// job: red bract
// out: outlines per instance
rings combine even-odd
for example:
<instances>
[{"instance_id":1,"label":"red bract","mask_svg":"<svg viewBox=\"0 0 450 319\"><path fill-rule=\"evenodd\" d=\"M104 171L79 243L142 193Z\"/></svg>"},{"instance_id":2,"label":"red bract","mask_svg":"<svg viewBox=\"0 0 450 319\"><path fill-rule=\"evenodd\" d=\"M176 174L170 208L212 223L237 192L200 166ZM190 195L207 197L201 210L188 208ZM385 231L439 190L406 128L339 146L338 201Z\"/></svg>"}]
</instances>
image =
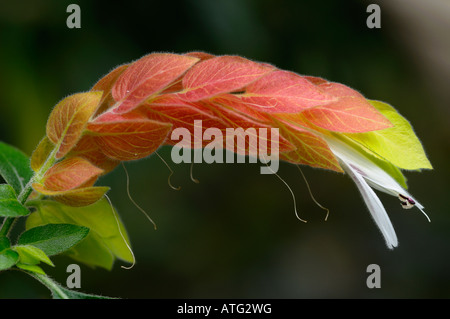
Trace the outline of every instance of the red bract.
<instances>
[{"instance_id":1,"label":"red bract","mask_svg":"<svg viewBox=\"0 0 450 319\"><path fill-rule=\"evenodd\" d=\"M228 104L231 106L235 103L242 103L251 108L263 113L299 113L310 108L334 102L338 100L336 96L328 94L324 91L303 77L294 73L285 71L277 70L270 73L247 86L244 92L237 94L231 94L223 97L230 99Z\"/></svg>"},{"instance_id":2,"label":"red bract","mask_svg":"<svg viewBox=\"0 0 450 319\"><path fill-rule=\"evenodd\" d=\"M120 161L112 159L105 155L100 148L96 143L94 137L86 133L79 141L75 147L68 153L67 157L79 157L83 158L87 160L97 167L103 170L103 174L109 172L115 168L120 162Z\"/></svg>"},{"instance_id":3,"label":"red bract","mask_svg":"<svg viewBox=\"0 0 450 319\"><path fill-rule=\"evenodd\" d=\"M108 187L94 187L92 186L103 171L82 158L76 157L65 159L57 163L48 170L43 177L41 183L34 183L33 188L40 193L51 197L58 201L74 206L84 206L94 203L102 197L108 189Z\"/></svg>"},{"instance_id":4,"label":"red bract","mask_svg":"<svg viewBox=\"0 0 450 319\"><path fill-rule=\"evenodd\" d=\"M59 162L49 169L44 176L43 183L46 188L51 191L64 191L84 186L92 186L95 180L102 172L102 170L96 167L86 160L82 158L74 157L76 158L69 158Z\"/></svg>"},{"instance_id":5,"label":"red bract","mask_svg":"<svg viewBox=\"0 0 450 319\"><path fill-rule=\"evenodd\" d=\"M119 76L112 89L112 95L114 99L118 104L115 110L118 113L125 113L130 111L148 98L165 89L180 76L196 63L200 60L198 58L171 54L151 54L144 57L132 64Z\"/></svg>"},{"instance_id":6,"label":"red bract","mask_svg":"<svg viewBox=\"0 0 450 319\"><path fill-rule=\"evenodd\" d=\"M80 138L89 120L98 108L102 93L100 92L88 92L75 94L66 98L56 105L49 118L46 129L48 139L57 146L56 158L61 158L69 152L76 144Z\"/></svg>"},{"instance_id":7,"label":"red bract","mask_svg":"<svg viewBox=\"0 0 450 319\"><path fill-rule=\"evenodd\" d=\"M305 111L302 115L313 124L330 131L352 133L359 133L384 129L392 127L392 123L387 119L377 110L358 92L344 85L338 83L324 82L320 81L320 84L317 84L317 88L323 90L324 93L337 98L336 101L316 106Z\"/></svg>"},{"instance_id":8,"label":"red bract","mask_svg":"<svg viewBox=\"0 0 450 319\"><path fill-rule=\"evenodd\" d=\"M210 98L222 94L239 90L250 84L259 78L273 70L273 68L236 56L219 56L221 57L210 58L197 64L189 70L183 78L182 83L183 90L177 94L183 100L194 102Z\"/></svg>"},{"instance_id":9,"label":"red bract","mask_svg":"<svg viewBox=\"0 0 450 319\"><path fill-rule=\"evenodd\" d=\"M170 130L172 125L168 123L154 121L137 116L123 116L119 114L111 113L105 113L92 122L87 125L87 134L91 135L94 141L105 155L114 160L123 161L139 159L147 156L154 152L165 140Z\"/></svg>"},{"instance_id":10,"label":"red bract","mask_svg":"<svg viewBox=\"0 0 450 319\"><path fill-rule=\"evenodd\" d=\"M128 68L129 64L125 64L117 67L105 76L98 81L93 87L90 91L99 91L103 92L101 100L99 104L100 104L96 112L96 116L104 112L112 106L115 102L111 92L112 88L114 84L117 80L120 75Z\"/></svg>"}]
</instances>

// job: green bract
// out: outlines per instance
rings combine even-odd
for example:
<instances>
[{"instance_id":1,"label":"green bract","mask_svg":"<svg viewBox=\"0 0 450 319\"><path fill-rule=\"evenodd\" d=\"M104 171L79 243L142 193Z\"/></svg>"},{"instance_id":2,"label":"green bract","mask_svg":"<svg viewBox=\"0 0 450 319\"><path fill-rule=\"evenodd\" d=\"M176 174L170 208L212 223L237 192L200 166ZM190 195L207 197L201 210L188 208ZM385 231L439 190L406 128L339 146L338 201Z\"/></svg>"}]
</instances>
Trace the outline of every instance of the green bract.
<instances>
[{"instance_id":1,"label":"green bract","mask_svg":"<svg viewBox=\"0 0 450 319\"><path fill-rule=\"evenodd\" d=\"M19 262L22 264L32 265L36 265L41 262L43 262L49 265L54 266L53 264L46 254L40 249L34 246L30 245L18 245L12 248L19 254Z\"/></svg>"},{"instance_id":2,"label":"green bract","mask_svg":"<svg viewBox=\"0 0 450 319\"><path fill-rule=\"evenodd\" d=\"M422 169L431 169L432 165L427 158L422 145L417 137L408 121L404 118L391 106L383 102L377 101L368 101L394 124L394 127L381 130L363 133L345 134L353 140L359 143L369 150L383 159L402 169L413 170Z\"/></svg>"}]
</instances>

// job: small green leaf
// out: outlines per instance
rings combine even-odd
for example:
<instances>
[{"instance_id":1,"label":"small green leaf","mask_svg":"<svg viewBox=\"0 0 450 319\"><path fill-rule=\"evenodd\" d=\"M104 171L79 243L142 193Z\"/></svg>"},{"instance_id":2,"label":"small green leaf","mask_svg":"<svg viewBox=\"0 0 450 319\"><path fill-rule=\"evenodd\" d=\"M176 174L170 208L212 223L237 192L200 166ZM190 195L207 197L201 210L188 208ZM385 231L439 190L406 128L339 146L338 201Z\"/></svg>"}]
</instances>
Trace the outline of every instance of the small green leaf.
<instances>
[{"instance_id":1,"label":"small green leaf","mask_svg":"<svg viewBox=\"0 0 450 319\"><path fill-rule=\"evenodd\" d=\"M432 169L432 165L427 158L421 143L415 134L412 127L408 121L404 118L391 106L385 103L378 101L368 101L395 125L394 127L381 130L363 133L349 134L345 134L349 137L378 156L385 160L402 169L414 170L421 169Z\"/></svg>"},{"instance_id":2,"label":"small green leaf","mask_svg":"<svg viewBox=\"0 0 450 319\"><path fill-rule=\"evenodd\" d=\"M40 274L45 275L45 273L42 268L36 265L32 265L28 264L17 263L16 266L21 269L32 272Z\"/></svg>"},{"instance_id":3,"label":"small green leaf","mask_svg":"<svg viewBox=\"0 0 450 319\"><path fill-rule=\"evenodd\" d=\"M30 166L30 161L28 156L21 151L14 147L4 143L0 141L0 174L4 179L7 183L11 185L16 193L18 195L31 178L33 176L33 172Z\"/></svg>"},{"instance_id":4,"label":"small green leaf","mask_svg":"<svg viewBox=\"0 0 450 319\"><path fill-rule=\"evenodd\" d=\"M29 210L18 201L15 194L14 189L10 185L6 184L0 184L0 216L7 217L13 217L24 216L29 214Z\"/></svg>"},{"instance_id":5,"label":"small green leaf","mask_svg":"<svg viewBox=\"0 0 450 319\"><path fill-rule=\"evenodd\" d=\"M18 245L11 248L19 254L20 265L21 264L36 265L40 263L41 262L43 262L51 266L54 266L52 262L44 252L40 249L31 245Z\"/></svg>"},{"instance_id":6,"label":"small green leaf","mask_svg":"<svg viewBox=\"0 0 450 319\"><path fill-rule=\"evenodd\" d=\"M8 248L7 249L3 249L0 253L0 271L8 269L15 265L18 261L19 257L18 253Z\"/></svg>"},{"instance_id":7,"label":"small green leaf","mask_svg":"<svg viewBox=\"0 0 450 319\"><path fill-rule=\"evenodd\" d=\"M29 244L41 249L48 256L59 254L69 249L77 244L86 237L90 230L86 227L68 224L48 224L41 226L35 227L28 230L23 233L18 240L18 244L23 245Z\"/></svg>"},{"instance_id":8,"label":"small green leaf","mask_svg":"<svg viewBox=\"0 0 450 319\"><path fill-rule=\"evenodd\" d=\"M128 239L126 231L117 214L113 209L107 200L104 198L91 205L83 207L72 207L53 201L45 200L35 203L37 210L27 218L26 229L47 224L69 224L87 227L90 231L86 238L74 247L64 253L76 260L94 267L99 266L107 269L111 269L115 259L118 258L128 262L133 262L133 256L130 251Z\"/></svg>"}]
</instances>

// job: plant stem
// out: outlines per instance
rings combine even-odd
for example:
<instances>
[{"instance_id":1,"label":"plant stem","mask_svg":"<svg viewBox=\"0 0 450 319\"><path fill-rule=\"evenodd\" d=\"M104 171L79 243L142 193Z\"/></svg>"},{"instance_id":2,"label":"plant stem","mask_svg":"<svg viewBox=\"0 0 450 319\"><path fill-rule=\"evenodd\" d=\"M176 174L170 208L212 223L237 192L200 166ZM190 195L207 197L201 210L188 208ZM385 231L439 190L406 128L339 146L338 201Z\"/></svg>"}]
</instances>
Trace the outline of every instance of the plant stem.
<instances>
[{"instance_id":1,"label":"plant stem","mask_svg":"<svg viewBox=\"0 0 450 319\"><path fill-rule=\"evenodd\" d=\"M24 188L20 193L17 199L22 205L25 204L25 203L29 196L32 192L33 191L32 186L36 178L36 173L30 180Z\"/></svg>"},{"instance_id":2,"label":"plant stem","mask_svg":"<svg viewBox=\"0 0 450 319\"><path fill-rule=\"evenodd\" d=\"M3 222L2 226L0 230L0 237L2 237L7 236L8 232L15 220L14 218L8 217L10 218L6 217L5 218Z\"/></svg>"},{"instance_id":3,"label":"plant stem","mask_svg":"<svg viewBox=\"0 0 450 319\"><path fill-rule=\"evenodd\" d=\"M32 185L36 177L36 173L30 180L20 193L17 199L23 206L33 190ZM14 223L16 219L17 218L5 217L2 226L0 230L0 236L7 236L7 233L8 235L10 229Z\"/></svg>"},{"instance_id":4,"label":"plant stem","mask_svg":"<svg viewBox=\"0 0 450 319\"><path fill-rule=\"evenodd\" d=\"M22 190L16 199L23 205L24 205L33 190L32 185L36 182L40 183L47 170L55 163L56 159L55 156L59 147L60 146L56 146L48 156L41 168L32 177ZM3 224L0 230L0 236L6 236L13 224L16 218L5 217Z\"/></svg>"},{"instance_id":5,"label":"plant stem","mask_svg":"<svg viewBox=\"0 0 450 319\"><path fill-rule=\"evenodd\" d=\"M30 275L39 281L49 289L52 293L54 298L57 297L61 299L70 299L68 295L61 289L59 285L47 276L42 274L28 272L29 276Z\"/></svg>"}]
</instances>

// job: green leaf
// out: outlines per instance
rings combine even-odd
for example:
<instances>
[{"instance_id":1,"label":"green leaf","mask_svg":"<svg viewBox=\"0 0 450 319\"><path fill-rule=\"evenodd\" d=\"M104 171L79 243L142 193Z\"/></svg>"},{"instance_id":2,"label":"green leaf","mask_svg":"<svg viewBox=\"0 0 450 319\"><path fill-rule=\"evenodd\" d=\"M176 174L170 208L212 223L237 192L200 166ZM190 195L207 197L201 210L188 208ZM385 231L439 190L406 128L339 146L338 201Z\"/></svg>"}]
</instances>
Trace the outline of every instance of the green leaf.
<instances>
[{"instance_id":1,"label":"green leaf","mask_svg":"<svg viewBox=\"0 0 450 319\"><path fill-rule=\"evenodd\" d=\"M421 143L415 134L409 122L398 113L394 108L387 104L379 101L368 101L395 125L394 127L381 130L363 133L349 134L345 134L350 138L383 159L402 169L414 170L423 168L428 169L432 169L432 165L427 158Z\"/></svg>"},{"instance_id":2,"label":"green leaf","mask_svg":"<svg viewBox=\"0 0 450 319\"><path fill-rule=\"evenodd\" d=\"M16 197L14 190L10 185L6 184L0 184L0 216L7 217L15 217L28 215L30 213L28 209L19 202Z\"/></svg>"},{"instance_id":3,"label":"green leaf","mask_svg":"<svg viewBox=\"0 0 450 319\"><path fill-rule=\"evenodd\" d=\"M47 255L40 249L31 245L18 245L11 248L19 254L19 258L20 264L35 265L40 264L38 263L43 262L51 266L55 266L53 264Z\"/></svg>"},{"instance_id":4,"label":"green leaf","mask_svg":"<svg viewBox=\"0 0 450 319\"><path fill-rule=\"evenodd\" d=\"M31 178L33 176L33 172L30 166L30 161L28 157L21 151L14 147L4 143L0 141L0 174L8 184L12 186L17 195L19 194Z\"/></svg>"},{"instance_id":5,"label":"green leaf","mask_svg":"<svg viewBox=\"0 0 450 319\"><path fill-rule=\"evenodd\" d=\"M3 249L0 253L0 271L8 269L15 265L18 261L19 257L18 253L8 248L7 249Z\"/></svg>"},{"instance_id":6,"label":"green leaf","mask_svg":"<svg viewBox=\"0 0 450 319\"><path fill-rule=\"evenodd\" d=\"M118 216L107 200L104 198L91 205L83 207L71 207L54 201L46 200L35 203L37 210L27 218L26 229L47 224L72 224L86 227L90 229L89 234L76 246L64 253L76 260L94 267L99 266L110 270L116 258L129 262L133 262L133 256L130 250L128 238L125 229Z\"/></svg>"},{"instance_id":7,"label":"green leaf","mask_svg":"<svg viewBox=\"0 0 450 319\"><path fill-rule=\"evenodd\" d=\"M36 265L34 265L18 263L16 266L21 269L32 272L39 274L45 275L45 274L44 270L40 267Z\"/></svg>"},{"instance_id":8,"label":"green leaf","mask_svg":"<svg viewBox=\"0 0 450 319\"><path fill-rule=\"evenodd\" d=\"M7 248L10 248L10 241L8 237L4 236L0 237L0 252Z\"/></svg>"},{"instance_id":9,"label":"green leaf","mask_svg":"<svg viewBox=\"0 0 450 319\"><path fill-rule=\"evenodd\" d=\"M77 244L88 235L90 229L86 227L68 224L48 224L41 226L35 227L28 230L23 233L18 240L18 244L23 245L31 245L40 249L48 256L59 254L69 249Z\"/></svg>"}]
</instances>

